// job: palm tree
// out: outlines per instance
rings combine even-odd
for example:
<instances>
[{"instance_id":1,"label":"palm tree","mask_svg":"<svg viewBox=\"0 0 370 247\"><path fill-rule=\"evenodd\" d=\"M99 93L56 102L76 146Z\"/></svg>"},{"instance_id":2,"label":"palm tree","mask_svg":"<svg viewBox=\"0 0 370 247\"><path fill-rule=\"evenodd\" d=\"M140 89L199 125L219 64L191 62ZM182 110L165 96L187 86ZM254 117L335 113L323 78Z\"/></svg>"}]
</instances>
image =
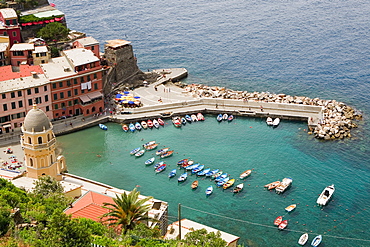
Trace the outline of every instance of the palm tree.
<instances>
[{"instance_id":1,"label":"palm tree","mask_svg":"<svg viewBox=\"0 0 370 247\"><path fill-rule=\"evenodd\" d=\"M103 209L104 208L111 210L102 216L108 218L104 221L108 223L109 226L121 226L125 235L128 230L133 230L137 223L149 220L153 222L158 222L157 220L149 217L148 212L151 206L150 204L144 204L153 197L148 197L141 199L139 199L140 192L135 189L128 194L124 193L120 195L116 195L116 198L113 198L114 203L104 203Z\"/></svg>"}]
</instances>

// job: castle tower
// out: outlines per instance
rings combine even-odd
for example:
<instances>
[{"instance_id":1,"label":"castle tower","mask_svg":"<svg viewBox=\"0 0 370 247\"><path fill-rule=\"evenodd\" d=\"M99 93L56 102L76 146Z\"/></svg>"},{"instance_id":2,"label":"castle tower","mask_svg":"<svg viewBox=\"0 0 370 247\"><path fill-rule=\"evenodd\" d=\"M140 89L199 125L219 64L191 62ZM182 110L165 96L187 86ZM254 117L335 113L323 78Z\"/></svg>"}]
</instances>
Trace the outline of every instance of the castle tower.
<instances>
[{"instance_id":1,"label":"castle tower","mask_svg":"<svg viewBox=\"0 0 370 247\"><path fill-rule=\"evenodd\" d=\"M45 113L34 104L32 109L26 115L22 128L23 135L21 139L21 143L24 150L27 175L28 177L37 179L39 176L48 175L58 180L62 180L61 172L66 171L65 157L61 156L56 157L56 138L52 130L53 127Z\"/></svg>"}]
</instances>

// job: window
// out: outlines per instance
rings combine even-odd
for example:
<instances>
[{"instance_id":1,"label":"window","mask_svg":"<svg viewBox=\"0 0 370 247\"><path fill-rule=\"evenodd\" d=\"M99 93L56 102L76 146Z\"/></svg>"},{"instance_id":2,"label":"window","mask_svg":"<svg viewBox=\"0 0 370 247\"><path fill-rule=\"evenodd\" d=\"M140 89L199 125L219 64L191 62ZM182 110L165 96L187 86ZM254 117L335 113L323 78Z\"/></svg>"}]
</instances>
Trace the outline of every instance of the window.
<instances>
[{"instance_id":1,"label":"window","mask_svg":"<svg viewBox=\"0 0 370 247\"><path fill-rule=\"evenodd\" d=\"M63 108L64 110L65 106L65 103L63 103L65 102L61 103L61 108ZM64 113L63 112L63 114L64 114Z\"/></svg>"},{"instance_id":2,"label":"window","mask_svg":"<svg viewBox=\"0 0 370 247\"><path fill-rule=\"evenodd\" d=\"M2 95L2 99L6 99L6 94L4 92Z\"/></svg>"},{"instance_id":3,"label":"window","mask_svg":"<svg viewBox=\"0 0 370 247\"><path fill-rule=\"evenodd\" d=\"M84 77L81 77L80 80L81 83L84 83Z\"/></svg>"},{"instance_id":4,"label":"window","mask_svg":"<svg viewBox=\"0 0 370 247\"><path fill-rule=\"evenodd\" d=\"M59 87L62 88L63 86L63 82L59 82Z\"/></svg>"},{"instance_id":5,"label":"window","mask_svg":"<svg viewBox=\"0 0 370 247\"><path fill-rule=\"evenodd\" d=\"M31 95L31 89L27 89L27 95Z\"/></svg>"},{"instance_id":6,"label":"window","mask_svg":"<svg viewBox=\"0 0 370 247\"><path fill-rule=\"evenodd\" d=\"M18 97L21 97L22 95L22 91L18 91Z\"/></svg>"},{"instance_id":7,"label":"window","mask_svg":"<svg viewBox=\"0 0 370 247\"><path fill-rule=\"evenodd\" d=\"M49 101L48 96L49 95L45 95L44 99L45 97L45 102L48 102Z\"/></svg>"},{"instance_id":8,"label":"window","mask_svg":"<svg viewBox=\"0 0 370 247\"><path fill-rule=\"evenodd\" d=\"M39 93L39 88L35 88L35 94Z\"/></svg>"},{"instance_id":9,"label":"window","mask_svg":"<svg viewBox=\"0 0 370 247\"><path fill-rule=\"evenodd\" d=\"M42 97L38 97L34 100L36 100L36 104L41 104L42 103L41 98Z\"/></svg>"},{"instance_id":10,"label":"window","mask_svg":"<svg viewBox=\"0 0 370 247\"><path fill-rule=\"evenodd\" d=\"M15 92L11 92L11 98L15 98Z\"/></svg>"},{"instance_id":11,"label":"window","mask_svg":"<svg viewBox=\"0 0 370 247\"><path fill-rule=\"evenodd\" d=\"M46 106L46 111L50 111L49 106Z\"/></svg>"},{"instance_id":12,"label":"window","mask_svg":"<svg viewBox=\"0 0 370 247\"><path fill-rule=\"evenodd\" d=\"M36 57L39 57L41 55L38 53L36 53Z\"/></svg>"},{"instance_id":13,"label":"window","mask_svg":"<svg viewBox=\"0 0 370 247\"><path fill-rule=\"evenodd\" d=\"M69 80L67 80L67 86L71 86L71 81Z\"/></svg>"},{"instance_id":14,"label":"window","mask_svg":"<svg viewBox=\"0 0 370 247\"><path fill-rule=\"evenodd\" d=\"M83 94L85 90L81 90L82 95Z\"/></svg>"},{"instance_id":15,"label":"window","mask_svg":"<svg viewBox=\"0 0 370 247\"><path fill-rule=\"evenodd\" d=\"M33 103L32 99L28 99L28 105L31 106L33 105Z\"/></svg>"},{"instance_id":16,"label":"window","mask_svg":"<svg viewBox=\"0 0 370 247\"><path fill-rule=\"evenodd\" d=\"M13 37L17 37L17 34L14 30L13 33Z\"/></svg>"},{"instance_id":17,"label":"window","mask_svg":"<svg viewBox=\"0 0 370 247\"><path fill-rule=\"evenodd\" d=\"M8 34L5 30L3 33L3 36L8 36Z\"/></svg>"},{"instance_id":18,"label":"window","mask_svg":"<svg viewBox=\"0 0 370 247\"><path fill-rule=\"evenodd\" d=\"M80 104L79 103L78 99L75 99L74 101L74 105Z\"/></svg>"},{"instance_id":19,"label":"window","mask_svg":"<svg viewBox=\"0 0 370 247\"><path fill-rule=\"evenodd\" d=\"M57 87L56 83L53 83L52 86L53 89L56 89Z\"/></svg>"},{"instance_id":20,"label":"window","mask_svg":"<svg viewBox=\"0 0 370 247\"><path fill-rule=\"evenodd\" d=\"M90 81L91 79L89 74L87 77L87 81Z\"/></svg>"},{"instance_id":21,"label":"window","mask_svg":"<svg viewBox=\"0 0 370 247\"><path fill-rule=\"evenodd\" d=\"M94 73L93 76L94 79L97 79L97 73Z\"/></svg>"},{"instance_id":22,"label":"window","mask_svg":"<svg viewBox=\"0 0 370 247\"><path fill-rule=\"evenodd\" d=\"M78 89L74 89L74 95L78 95Z\"/></svg>"},{"instance_id":23,"label":"window","mask_svg":"<svg viewBox=\"0 0 370 247\"><path fill-rule=\"evenodd\" d=\"M3 104L3 110L6 111L8 110L7 104Z\"/></svg>"},{"instance_id":24,"label":"window","mask_svg":"<svg viewBox=\"0 0 370 247\"><path fill-rule=\"evenodd\" d=\"M71 95L71 91L68 91L67 93L69 98L70 97L73 95Z\"/></svg>"},{"instance_id":25,"label":"window","mask_svg":"<svg viewBox=\"0 0 370 247\"><path fill-rule=\"evenodd\" d=\"M72 106L72 101L68 101L68 106Z\"/></svg>"},{"instance_id":26,"label":"window","mask_svg":"<svg viewBox=\"0 0 370 247\"><path fill-rule=\"evenodd\" d=\"M60 98L63 99L64 97L64 92L60 92Z\"/></svg>"},{"instance_id":27,"label":"window","mask_svg":"<svg viewBox=\"0 0 370 247\"><path fill-rule=\"evenodd\" d=\"M56 99L57 101L57 94L55 94L53 96L55 101Z\"/></svg>"},{"instance_id":28,"label":"window","mask_svg":"<svg viewBox=\"0 0 370 247\"><path fill-rule=\"evenodd\" d=\"M59 109L58 108L58 104L55 104L54 107L55 110Z\"/></svg>"},{"instance_id":29,"label":"window","mask_svg":"<svg viewBox=\"0 0 370 247\"><path fill-rule=\"evenodd\" d=\"M98 88L98 83L94 83L94 90L97 90Z\"/></svg>"},{"instance_id":30,"label":"window","mask_svg":"<svg viewBox=\"0 0 370 247\"><path fill-rule=\"evenodd\" d=\"M11 107L12 109L16 109L16 103L15 102L11 102Z\"/></svg>"},{"instance_id":31,"label":"window","mask_svg":"<svg viewBox=\"0 0 370 247\"><path fill-rule=\"evenodd\" d=\"M13 56L24 56L24 52L22 51L13 51Z\"/></svg>"},{"instance_id":32,"label":"window","mask_svg":"<svg viewBox=\"0 0 370 247\"><path fill-rule=\"evenodd\" d=\"M48 91L46 84L44 87L44 92Z\"/></svg>"},{"instance_id":33,"label":"window","mask_svg":"<svg viewBox=\"0 0 370 247\"><path fill-rule=\"evenodd\" d=\"M95 47L93 46L91 46L91 50L94 51Z\"/></svg>"},{"instance_id":34,"label":"window","mask_svg":"<svg viewBox=\"0 0 370 247\"><path fill-rule=\"evenodd\" d=\"M18 101L18 106L19 108L23 107L23 101Z\"/></svg>"},{"instance_id":35,"label":"window","mask_svg":"<svg viewBox=\"0 0 370 247\"><path fill-rule=\"evenodd\" d=\"M78 84L76 77L74 80L74 84Z\"/></svg>"}]
</instances>

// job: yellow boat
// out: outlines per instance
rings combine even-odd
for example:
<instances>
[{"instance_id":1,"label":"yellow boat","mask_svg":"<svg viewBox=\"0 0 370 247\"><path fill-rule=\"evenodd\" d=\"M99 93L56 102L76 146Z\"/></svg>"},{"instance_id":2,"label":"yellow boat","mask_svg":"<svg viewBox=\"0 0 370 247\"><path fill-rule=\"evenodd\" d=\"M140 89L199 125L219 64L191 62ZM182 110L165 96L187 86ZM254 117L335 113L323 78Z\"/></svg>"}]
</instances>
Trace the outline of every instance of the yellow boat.
<instances>
[{"instance_id":1,"label":"yellow boat","mask_svg":"<svg viewBox=\"0 0 370 247\"><path fill-rule=\"evenodd\" d=\"M280 181L276 181L265 185L264 187L265 187L269 190L273 189L280 185L281 182Z\"/></svg>"},{"instance_id":2,"label":"yellow boat","mask_svg":"<svg viewBox=\"0 0 370 247\"><path fill-rule=\"evenodd\" d=\"M235 179L230 179L230 180L226 182L223 186L223 189L226 189L230 187L235 183Z\"/></svg>"}]
</instances>

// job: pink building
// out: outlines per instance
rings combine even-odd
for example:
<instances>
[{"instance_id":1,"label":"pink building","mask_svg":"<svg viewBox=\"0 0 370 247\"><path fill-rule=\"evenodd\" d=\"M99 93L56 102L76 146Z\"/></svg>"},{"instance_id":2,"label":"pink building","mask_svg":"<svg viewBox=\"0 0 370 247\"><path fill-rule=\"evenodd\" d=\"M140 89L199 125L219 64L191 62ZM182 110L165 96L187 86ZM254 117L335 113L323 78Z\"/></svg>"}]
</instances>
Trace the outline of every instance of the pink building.
<instances>
[{"instance_id":1,"label":"pink building","mask_svg":"<svg viewBox=\"0 0 370 247\"><path fill-rule=\"evenodd\" d=\"M39 108L45 112L49 119L52 119L52 112L50 108L51 103L51 93L49 81L44 74L44 73L40 66L21 65L17 68L10 66L6 66L0 67L0 95L0 133L10 133L13 129L21 127L26 114L32 107L33 103L37 103Z\"/></svg>"},{"instance_id":2,"label":"pink building","mask_svg":"<svg viewBox=\"0 0 370 247\"><path fill-rule=\"evenodd\" d=\"M96 57L100 58L100 55L99 42L95 39L91 37L86 37L84 38L78 39L73 42L73 48L84 48L90 50L94 53Z\"/></svg>"},{"instance_id":3,"label":"pink building","mask_svg":"<svg viewBox=\"0 0 370 247\"><path fill-rule=\"evenodd\" d=\"M19 27L17 19L18 19L16 12L11 8L3 8L5 9L0 9L0 36L7 36L9 37L10 45L11 46L16 43L20 43L22 39L21 36L20 27Z\"/></svg>"},{"instance_id":4,"label":"pink building","mask_svg":"<svg viewBox=\"0 0 370 247\"><path fill-rule=\"evenodd\" d=\"M17 43L12 46L10 50L11 58L11 65L14 66L19 66L20 64L24 64L33 65L33 57L32 55L35 48L34 44L26 43Z\"/></svg>"}]
</instances>

